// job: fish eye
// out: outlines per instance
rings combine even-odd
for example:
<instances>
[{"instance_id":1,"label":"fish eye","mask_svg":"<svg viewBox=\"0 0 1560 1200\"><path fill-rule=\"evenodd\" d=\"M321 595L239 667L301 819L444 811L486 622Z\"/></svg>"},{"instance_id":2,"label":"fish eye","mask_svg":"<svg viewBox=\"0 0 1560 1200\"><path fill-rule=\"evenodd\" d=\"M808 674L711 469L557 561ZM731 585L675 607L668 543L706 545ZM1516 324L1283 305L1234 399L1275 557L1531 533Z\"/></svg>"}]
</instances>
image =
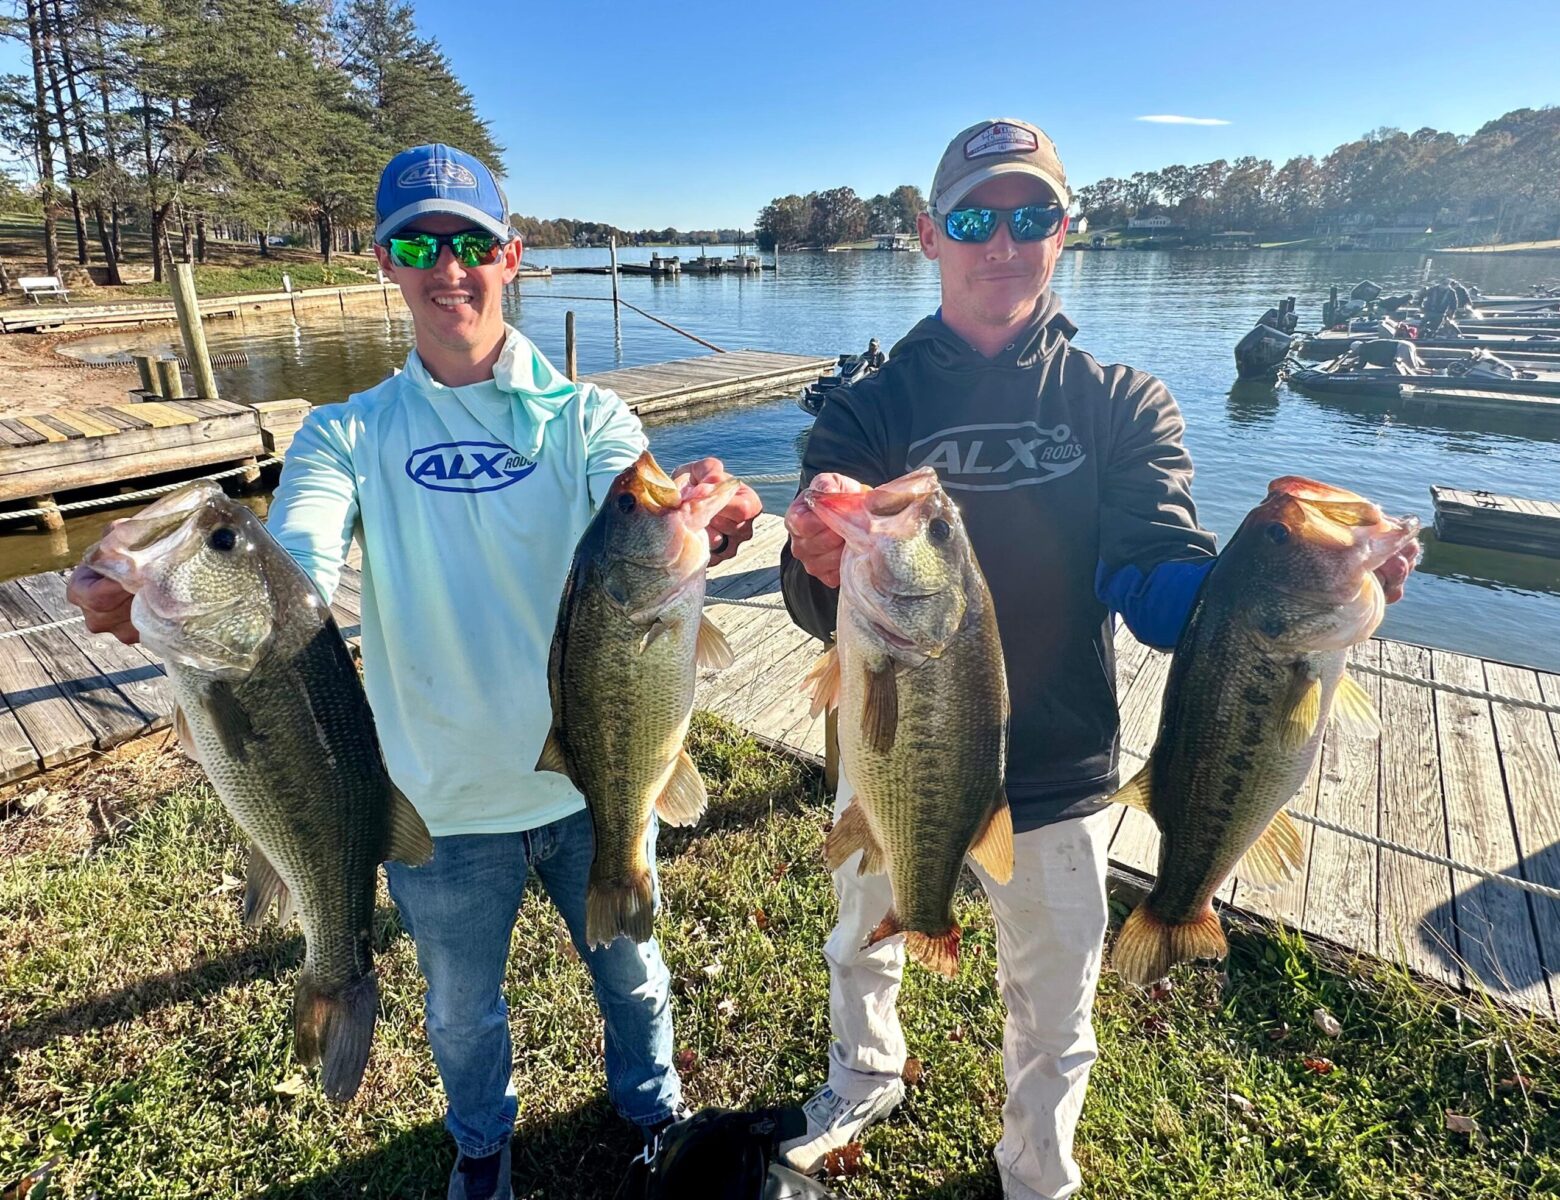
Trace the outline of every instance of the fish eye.
<instances>
[{"instance_id":1,"label":"fish eye","mask_svg":"<svg viewBox=\"0 0 1560 1200\"><path fill-rule=\"evenodd\" d=\"M616 506L619 512L626 514L631 513L635 508L637 503L635 497L630 493L624 492L619 494L616 500Z\"/></svg>"},{"instance_id":2,"label":"fish eye","mask_svg":"<svg viewBox=\"0 0 1560 1200\"><path fill-rule=\"evenodd\" d=\"M928 524L928 534L934 542L941 543L945 542L950 538L952 530L950 524L944 519L940 517L935 517Z\"/></svg>"},{"instance_id":3,"label":"fish eye","mask_svg":"<svg viewBox=\"0 0 1560 1200\"><path fill-rule=\"evenodd\" d=\"M1281 522L1272 522L1266 526L1264 531L1267 538L1276 545L1283 545L1290 539L1290 529Z\"/></svg>"},{"instance_id":4,"label":"fish eye","mask_svg":"<svg viewBox=\"0 0 1560 1200\"><path fill-rule=\"evenodd\" d=\"M232 528L224 526L216 529L208 536L207 543L213 549L219 552L225 553L233 550L237 543L237 534Z\"/></svg>"}]
</instances>

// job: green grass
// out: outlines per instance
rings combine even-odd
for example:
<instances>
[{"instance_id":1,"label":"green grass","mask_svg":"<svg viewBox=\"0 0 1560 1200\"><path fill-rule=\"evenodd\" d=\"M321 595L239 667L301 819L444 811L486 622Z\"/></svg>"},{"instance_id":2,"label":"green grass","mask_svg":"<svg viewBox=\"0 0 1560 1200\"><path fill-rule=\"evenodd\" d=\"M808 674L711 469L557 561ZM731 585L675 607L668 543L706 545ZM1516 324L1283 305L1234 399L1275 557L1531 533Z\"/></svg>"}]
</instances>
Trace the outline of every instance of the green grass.
<instances>
[{"instance_id":1,"label":"green grass","mask_svg":"<svg viewBox=\"0 0 1560 1200\"><path fill-rule=\"evenodd\" d=\"M295 290L318 287L346 286L378 282L376 273L357 264L368 260L336 261L327 267L323 262L269 261L260 259L256 250L254 263L242 266L196 266L194 272L197 291L202 296L218 296L283 290L282 274L287 273ZM168 283L126 284L114 292L128 296L166 296L171 293Z\"/></svg>"},{"instance_id":2,"label":"green grass","mask_svg":"<svg viewBox=\"0 0 1560 1200\"><path fill-rule=\"evenodd\" d=\"M328 1105L311 1080L293 1095L289 1005L302 942L296 928L241 929L236 885L245 860L221 807L193 770L149 752L22 788L0 823L0 1196L29 1171L55 1159L50 1197L440 1197L454 1152L441 1127L442 1097L420 1024L421 989L411 949L386 902L377 928L383 1011L363 1092L344 1110ZM1101 1049L1076 1148L1092 1197L1240 1198L1535 1197L1560 1193L1560 1042L1555 1029L1422 988L1371 964L1331 962L1292 936L1235 930L1228 977L1211 968L1182 972L1170 994L1154 999L1105 974L1096 1013ZM702 717L692 744L713 805L698 828L663 835L661 936L673 976L678 1050L692 1103L744 1106L799 1100L823 1081L828 1027L822 946L834 908L820 853L828 811L815 774ZM843 1197L996 1200L1000 1193L988 1155L999 1132L1001 1021L989 911L975 887L960 899L967 957L954 982L911 967L899 1008L925 1076L897 1117L869 1134L867 1168L836 1186ZM609 1197L638 1140L612 1114L603 1092L600 1027L585 975L544 896L531 890L523 906L507 981L520 1103L514 1179L519 1197ZM1342 1037L1327 1038L1310 1019L1319 1006L1342 1022ZM1447 1113L1475 1118L1477 1135L1448 1130ZM1334 1069L1319 1075L1305 1061L1325 1056Z\"/></svg>"}]
</instances>

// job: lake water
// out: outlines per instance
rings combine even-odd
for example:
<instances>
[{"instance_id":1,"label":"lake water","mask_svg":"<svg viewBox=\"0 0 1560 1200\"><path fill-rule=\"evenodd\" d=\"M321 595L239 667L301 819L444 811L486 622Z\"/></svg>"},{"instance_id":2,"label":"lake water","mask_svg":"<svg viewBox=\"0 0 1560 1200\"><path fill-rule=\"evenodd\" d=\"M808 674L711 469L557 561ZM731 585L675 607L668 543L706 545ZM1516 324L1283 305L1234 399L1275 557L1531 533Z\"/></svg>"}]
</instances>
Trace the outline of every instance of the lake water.
<instances>
[{"instance_id":1,"label":"lake water","mask_svg":"<svg viewBox=\"0 0 1560 1200\"><path fill-rule=\"evenodd\" d=\"M1431 483L1560 499L1560 422L1536 425L1531 419L1387 413L1340 400L1319 400L1273 385L1236 385L1231 348L1281 295L1297 295L1301 329L1315 328L1327 287L1368 277L1396 291L1451 272L1491 293L1518 292L1560 273L1556 259L1539 257L1261 251L1067 253L1058 266L1054 284L1079 331L1075 342L1103 361L1128 362L1163 377L1184 410L1196 473L1194 492L1204 524L1226 538L1276 475L1303 474L1359 490L1393 513L1415 513L1431 525ZM781 255L780 271L744 276L621 277L622 298L721 347L829 354L861 350L874 335L887 347L938 304L937 268L915 253L846 252ZM1431 535L1421 571L1382 628L1386 636L1560 670L1560 561L1438 545ZM412 335L404 310L387 317L366 309L341 317L206 325L213 351L245 349L251 365L216 373L224 394L256 398L300 396L324 404L379 381L404 360ZM582 374L705 353L704 348L627 310L613 323L608 278L587 274L522 281L507 301L510 319L556 363L564 361L564 312L575 310ZM788 397L654 423L651 444L663 465L714 453L738 473L771 474L794 469L809 420ZM66 564L92 541L104 518L75 518L64 537L16 533L0 538L0 569L11 575ZM86 355L157 343L160 333L109 334L72 348ZM606 250L536 250L526 260L557 266L606 264ZM794 489L773 485L760 489L770 509L782 509ZM651 250L626 249L621 261L648 261Z\"/></svg>"}]
</instances>

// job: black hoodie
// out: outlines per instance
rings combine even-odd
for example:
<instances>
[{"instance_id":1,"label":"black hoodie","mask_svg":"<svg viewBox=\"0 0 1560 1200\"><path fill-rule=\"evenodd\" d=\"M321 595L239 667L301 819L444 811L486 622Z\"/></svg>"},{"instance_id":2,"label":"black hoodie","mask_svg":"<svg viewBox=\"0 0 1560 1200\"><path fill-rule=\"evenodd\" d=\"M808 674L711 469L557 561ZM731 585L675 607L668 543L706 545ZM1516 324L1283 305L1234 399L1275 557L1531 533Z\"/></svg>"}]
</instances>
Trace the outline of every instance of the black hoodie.
<instances>
[{"instance_id":1,"label":"black hoodie","mask_svg":"<svg viewBox=\"0 0 1560 1200\"><path fill-rule=\"evenodd\" d=\"M994 600L1004 651L1012 708L1006 784L1016 829L1020 831L1097 810L1117 787L1117 708L1111 615L1096 594L1096 577L1135 567L1145 576L1163 562L1211 558L1215 538L1199 528L1189 490L1193 467L1181 441L1184 425L1176 403L1159 379L1126 366L1101 364L1069 343L1076 329L1048 290L1028 328L993 360L979 354L935 316L923 320L901 341L880 373L830 395L809 436L803 459L803 487L819 472L837 472L874 486L931 464L961 512ZM833 638L838 594L807 574L785 547L781 578L787 607L798 626L822 639Z\"/></svg>"}]
</instances>

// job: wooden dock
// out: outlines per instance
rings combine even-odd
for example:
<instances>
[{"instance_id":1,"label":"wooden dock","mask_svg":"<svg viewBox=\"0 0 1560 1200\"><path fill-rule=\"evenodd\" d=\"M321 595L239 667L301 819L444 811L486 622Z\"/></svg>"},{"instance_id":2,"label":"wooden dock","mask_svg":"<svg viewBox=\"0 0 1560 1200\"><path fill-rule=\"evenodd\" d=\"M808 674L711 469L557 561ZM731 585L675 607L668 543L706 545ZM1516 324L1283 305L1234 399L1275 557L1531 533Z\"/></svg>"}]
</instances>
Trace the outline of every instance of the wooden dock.
<instances>
[{"instance_id":1,"label":"wooden dock","mask_svg":"<svg viewBox=\"0 0 1560 1200\"><path fill-rule=\"evenodd\" d=\"M1437 485L1430 488L1435 514L1435 526L1438 537L1443 541L1560 558L1560 502L1515 497L1479 490L1461 490Z\"/></svg>"},{"instance_id":2,"label":"wooden dock","mask_svg":"<svg viewBox=\"0 0 1560 1200\"><path fill-rule=\"evenodd\" d=\"M636 414L645 415L720 401L729 402L775 396L811 383L833 370L838 363L835 356L799 355L753 350L742 350L703 355L644 366L620 369L586 376L581 380L615 391Z\"/></svg>"},{"instance_id":3,"label":"wooden dock","mask_svg":"<svg viewBox=\"0 0 1560 1200\"><path fill-rule=\"evenodd\" d=\"M152 301L103 304L68 304L0 309L0 333L56 331L172 323L177 319L172 301ZM241 318L245 313L291 312L336 307L345 312L349 306L366 303L400 307L403 303L398 287L392 284L365 284L203 298L198 301L203 318Z\"/></svg>"},{"instance_id":4,"label":"wooden dock","mask_svg":"<svg viewBox=\"0 0 1560 1200\"><path fill-rule=\"evenodd\" d=\"M1320 761L1293 807L1344 826L1466 863L1560 887L1560 718L1527 707L1459 697L1424 686L1356 673L1381 710L1385 732L1378 742L1327 734ZM1278 891L1258 892L1237 876L1220 893L1225 905L1397 963L1458 988L1481 984L1505 1002L1554 1019L1560 994L1560 901L1531 895L1302 823L1308 861L1302 874ZM0 780L15 780L167 725L172 701L169 682L155 658L75 625L0 641ZM799 684L822 647L792 624L780 605L778 555L785 536L781 519L765 515L754 540L710 573L710 612L737 654L733 667L700 676L697 704L745 727L762 740L818 762L824 754L824 722L811 717ZM1560 703L1560 675L1392 641L1374 640L1356 650L1356 662L1414 677L1449 682L1532 702ZM1149 650L1123 632L1117 638L1124 777L1131 776L1154 737L1170 656ZM45 574L0 584L0 630L24 628L78 615L64 602L64 576ZM1143 884L1155 871L1158 833L1145 814L1114 809L1110 863L1116 877ZM348 568L333 605L348 641L359 637L360 578ZM728 600L758 602L762 607L727 605Z\"/></svg>"}]
</instances>

